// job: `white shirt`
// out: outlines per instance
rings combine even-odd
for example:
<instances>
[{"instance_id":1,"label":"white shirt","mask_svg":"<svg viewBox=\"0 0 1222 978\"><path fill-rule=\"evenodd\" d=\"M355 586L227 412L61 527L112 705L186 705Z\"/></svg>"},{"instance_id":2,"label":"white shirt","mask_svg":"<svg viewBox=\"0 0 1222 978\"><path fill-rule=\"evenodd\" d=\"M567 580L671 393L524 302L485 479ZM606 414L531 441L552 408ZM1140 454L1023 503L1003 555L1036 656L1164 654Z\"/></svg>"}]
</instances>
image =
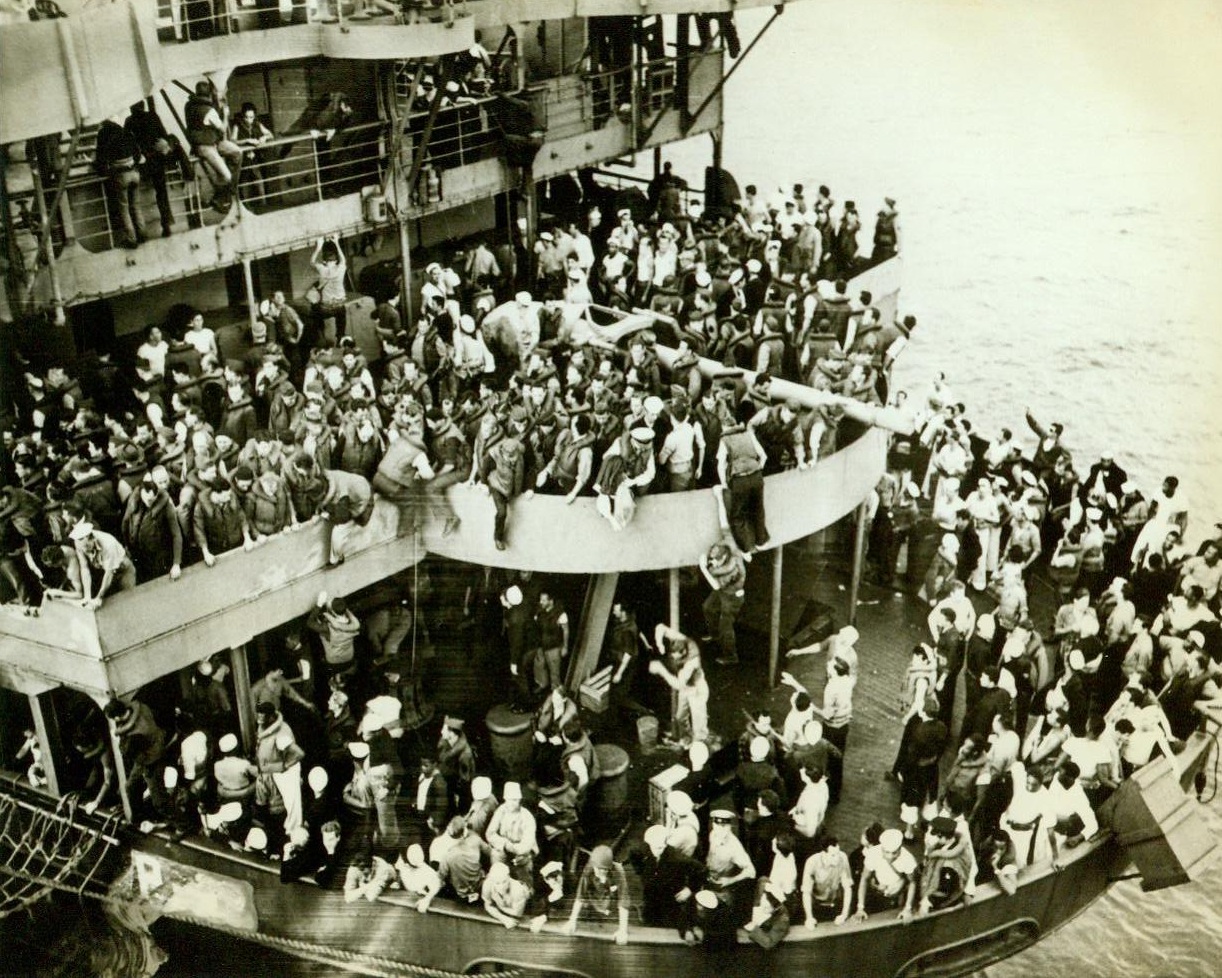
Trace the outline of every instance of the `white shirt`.
<instances>
[{"instance_id":1,"label":"white shirt","mask_svg":"<svg viewBox=\"0 0 1222 978\"><path fill-rule=\"evenodd\" d=\"M889 860L879 844L865 850L863 864L863 876L873 876L879 889L887 896L896 896L903 888L905 876L912 878L917 869L917 863L912 853L903 847Z\"/></svg>"},{"instance_id":2,"label":"white shirt","mask_svg":"<svg viewBox=\"0 0 1222 978\"><path fill-rule=\"evenodd\" d=\"M1059 821L1077 813L1084 825L1083 838L1090 839L1098 830L1098 821L1080 783L1076 782L1068 790L1055 778L1048 790L1049 796L1049 806L1054 820Z\"/></svg>"}]
</instances>

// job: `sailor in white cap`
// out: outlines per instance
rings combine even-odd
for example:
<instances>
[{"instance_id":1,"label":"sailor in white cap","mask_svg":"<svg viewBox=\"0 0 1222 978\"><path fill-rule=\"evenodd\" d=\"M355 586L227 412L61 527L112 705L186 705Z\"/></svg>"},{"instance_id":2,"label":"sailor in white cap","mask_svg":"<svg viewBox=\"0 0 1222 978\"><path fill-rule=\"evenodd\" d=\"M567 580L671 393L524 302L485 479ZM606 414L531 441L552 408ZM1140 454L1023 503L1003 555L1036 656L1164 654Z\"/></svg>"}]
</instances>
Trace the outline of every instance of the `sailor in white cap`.
<instances>
[{"instance_id":1,"label":"sailor in white cap","mask_svg":"<svg viewBox=\"0 0 1222 978\"><path fill-rule=\"evenodd\" d=\"M597 494L596 509L618 531L623 530L631 520L635 512L635 494L652 483L656 470L653 446L655 435L654 430L642 424L629 430L613 443L604 454L594 485Z\"/></svg>"},{"instance_id":2,"label":"sailor in white cap","mask_svg":"<svg viewBox=\"0 0 1222 978\"><path fill-rule=\"evenodd\" d=\"M732 827L737 817L731 809L718 808L711 811L709 817L708 852L706 858L707 888L715 892L720 900L732 906L741 906L750 899L753 882L757 875L757 870L743 844L734 833Z\"/></svg>"},{"instance_id":3,"label":"sailor in white cap","mask_svg":"<svg viewBox=\"0 0 1222 978\"><path fill-rule=\"evenodd\" d=\"M237 736L228 732L219 739L218 746L221 756L213 763L213 775L217 783L217 795L223 801L233 800L244 801L253 797L259 769L246 758L238 753L239 742Z\"/></svg>"},{"instance_id":4,"label":"sailor in white cap","mask_svg":"<svg viewBox=\"0 0 1222 978\"><path fill-rule=\"evenodd\" d=\"M549 914L556 911L565 900L565 876L563 864L555 859L543 864L539 871L539 883L536 887L527 911L530 918L529 926L532 933L538 933L549 918Z\"/></svg>"},{"instance_id":5,"label":"sailor in white cap","mask_svg":"<svg viewBox=\"0 0 1222 978\"><path fill-rule=\"evenodd\" d=\"M474 778L471 783L471 803L465 815L466 823L470 829L482 838L491 819L497 808L499 803L493 791L492 781L489 777L480 775Z\"/></svg>"},{"instance_id":6,"label":"sailor in white cap","mask_svg":"<svg viewBox=\"0 0 1222 978\"><path fill-rule=\"evenodd\" d=\"M494 863L508 864L515 878L529 885L533 884L533 871L534 857L539 851L536 820L531 812L522 806L522 787L517 781L507 781L503 788L503 802L496 810L488 826L486 838L491 850Z\"/></svg>"},{"instance_id":7,"label":"sailor in white cap","mask_svg":"<svg viewBox=\"0 0 1222 978\"><path fill-rule=\"evenodd\" d=\"M68 535L76 548L83 596L80 603L87 608L98 608L107 594L134 588L137 582L136 570L122 543L114 536L97 528L84 519L75 525ZM95 584L94 575L101 572L101 580Z\"/></svg>"},{"instance_id":8,"label":"sailor in white cap","mask_svg":"<svg viewBox=\"0 0 1222 978\"><path fill-rule=\"evenodd\" d=\"M564 294L564 301L575 304L585 304L593 302L593 296L585 274L579 265L574 262L570 262L567 274L567 281Z\"/></svg>"},{"instance_id":9,"label":"sailor in white cap","mask_svg":"<svg viewBox=\"0 0 1222 978\"><path fill-rule=\"evenodd\" d=\"M692 858L698 846L700 826L699 820L693 809L693 802L689 794L680 790L672 790L667 794L664 818L667 845Z\"/></svg>"},{"instance_id":10,"label":"sailor in white cap","mask_svg":"<svg viewBox=\"0 0 1222 978\"><path fill-rule=\"evenodd\" d=\"M911 918L917 889L916 881L917 865L915 858L903 845L903 833L897 828L883 830L876 844L866 848L858 894L856 920L865 921L870 914L898 907L900 920L906 921Z\"/></svg>"},{"instance_id":11,"label":"sailor in white cap","mask_svg":"<svg viewBox=\"0 0 1222 978\"><path fill-rule=\"evenodd\" d=\"M394 867L409 906L414 906L419 913L426 913L436 895L442 889L442 879L436 869L427 862L423 848L419 843L413 843L405 849L396 862Z\"/></svg>"}]
</instances>

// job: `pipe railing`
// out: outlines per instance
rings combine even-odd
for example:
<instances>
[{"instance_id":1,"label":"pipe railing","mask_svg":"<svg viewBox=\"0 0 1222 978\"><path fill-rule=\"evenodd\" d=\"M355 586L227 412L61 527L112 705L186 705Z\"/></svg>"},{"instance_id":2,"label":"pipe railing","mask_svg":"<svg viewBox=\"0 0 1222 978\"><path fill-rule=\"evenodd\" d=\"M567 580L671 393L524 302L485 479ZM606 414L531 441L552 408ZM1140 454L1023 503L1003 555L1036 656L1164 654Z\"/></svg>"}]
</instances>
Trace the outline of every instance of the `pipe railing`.
<instances>
[{"instance_id":1,"label":"pipe railing","mask_svg":"<svg viewBox=\"0 0 1222 978\"><path fill-rule=\"evenodd\" d=\"M309 133L276 138L248 151L243 168L238 198L253 213L264 213L346 195L382 180L387 152L388 126L382 121L342 129L329 144ZM111 203L106 176L76 176L66 183L67 217L55 234L93 253L120 247L125 236L117 209L118 201ZM167 194L175 221L196 226L202 221L201 211L216 193L204 163L191 156L192 180L186 181L177 166L166 168ZM143 228L156 228L149 237L159 234L160 223L152 181L142 177L138 208ZM33 189L9 196L13 216L19 216L22 203L34 202L36 193Z\"/></svg>"},{"instance_id":2,"label":"pipe railing","mask_svg":"<svg viewBox=\"0 0 1222 978\"><path fill-rule=\"evenodd\" d=\"M420 2L404 5L388 0L157 0L158 10L157 21L158 35L164 43L175 43L208 40L233 34L309 24L338 24L346 26L407 25L425 22L452 23L455 17L465 14L465 3L430 3Z\"/></svg>"}]
</instances>

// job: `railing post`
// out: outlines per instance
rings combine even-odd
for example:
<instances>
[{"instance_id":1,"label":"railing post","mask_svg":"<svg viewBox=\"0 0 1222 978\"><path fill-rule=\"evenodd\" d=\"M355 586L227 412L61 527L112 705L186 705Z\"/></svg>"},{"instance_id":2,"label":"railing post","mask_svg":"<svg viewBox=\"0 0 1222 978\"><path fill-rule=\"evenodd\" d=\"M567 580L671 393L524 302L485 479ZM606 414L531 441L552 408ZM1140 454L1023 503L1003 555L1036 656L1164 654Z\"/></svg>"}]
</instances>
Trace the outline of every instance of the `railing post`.
<instances>
[{"instance_id":1,"label":"railing post","mask_svg":"<svg viewBox=\"0 0 1222 978\"><path fill-rule=\"evenodd\" d=\"M256 726L253 703L251 701L251 687L248 660L246 653L246 646L240 645L229 649L230 664L234 682L235 697L239 723L244 749L249 752L254 749Z\"/></svg>"},{"instance_id":2,"label":"railing post","mask_svg":"<svg viewBox=\"0 0 1222 978\"><path fill-rule=\"evenodd\" d=\"M60 785L57 766L58 752L58 738L53 736L59 728L55 722L53 704L48 703L52 715L49 722L42 698L45 694L30 693L28 697L35 732L42 755L42 764L49 790L55 796L60 796Z\"/></svg>"},{"instance_id":3,"label":"railing post","mask_svg":"<svg viewBox=\"0 0 1222 978\"><path fill-rule=\"evenodd\" d=\"M253 280L252 260L249 255L243 255L241 260L243 272L244 284L248 308L248 321L253 333L258 317L258 302L255 292Z\"/></svg>"},{"instance_id":4,"label":"railing post","mask_svg":"<svg viewBox=\"0 0 1222 978\"><path fill-rule=\"evenodd\" d=\"M313 163L313 168L317 193L317 198L319 202L323 201L324 197L321 171L320 167L318 146L316 140L310 140L311 152Z\"/></svg>"},{"instance_id":5,"label":"railing post","mask_svg":"<svg viewBox=\"0 0 1222 978\"><path fill-rule=\"evenodd\" d=\"M780 631L783 575L783 564L784 544L777 546L773 552L772 582L768 645L769 649L769 662L768 683L770 688L776 681L779 658Z\"/></svg>"},{"instance_id":6,"label":"railing post","mask_svg":"<svg viewBox=\"0 0 1222 978\"><path fill-rule=\"evenodd\" d=\"M117 786L126 820L130 823L134 820L134 812L127 786L127 768L122 753L120 739L111 720L105 720L114 761Z\"/></svg>"},{"instance_id":7,"label":"railing post","mask_svg":"<svg viewBox=\"0 0 1222 978\"><path fill-rule=\"evenodd\" d=\"M857 508L853 541L853 556L849 598L848 624L852 625L856 623L859 590L862 574L864 556L865 530L867 510L867 504L864 500Z\"/></svg>"}]
</instances>

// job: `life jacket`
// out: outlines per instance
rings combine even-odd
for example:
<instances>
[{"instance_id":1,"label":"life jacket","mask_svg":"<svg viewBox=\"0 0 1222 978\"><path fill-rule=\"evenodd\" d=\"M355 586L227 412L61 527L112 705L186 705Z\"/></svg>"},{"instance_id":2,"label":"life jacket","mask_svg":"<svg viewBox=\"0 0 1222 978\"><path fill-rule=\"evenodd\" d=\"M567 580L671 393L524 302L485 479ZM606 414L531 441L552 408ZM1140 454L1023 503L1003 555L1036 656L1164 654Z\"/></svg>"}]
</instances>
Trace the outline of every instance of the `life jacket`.
<instances>
[{"instance_id":1,"label":"life jacket","mask_svg":"<svg viewBox=\"0 0 1222 978\"><path fill-rule=\"evenodd\" d=\"M205 118L214 107L210 101L197 96L193 96L187 100L185 108L185 118L188 137L192 145L216 145L220 140L220 134L212 127L205 124Z\"/></svg>"},{"instance_id":2,"label":"life jacket","mask_svg":"<svg viewBox=\"0 0 1222 978\"><path fill-rule=\"evenodd\" d=\"M553 472L553 477L560 486L567 489L572 487L578 474L579 460L582 449L592 446L595 439L593 433L577 438L573 438L570 432L565 432L558 443Z\"/></svg>"},{"instance_id":3,"label":"life jacket","mask_svg":"<svg viewBox=\"0 0 1222 978\"><path fill-rule=\"evenodd\" d=\"M727 452L728 472L731 477L751 474L758 471L762 468L750 434L745 430L741 430L723 433L722 442L726 447Z\"/></svg>"}]
</instances>

